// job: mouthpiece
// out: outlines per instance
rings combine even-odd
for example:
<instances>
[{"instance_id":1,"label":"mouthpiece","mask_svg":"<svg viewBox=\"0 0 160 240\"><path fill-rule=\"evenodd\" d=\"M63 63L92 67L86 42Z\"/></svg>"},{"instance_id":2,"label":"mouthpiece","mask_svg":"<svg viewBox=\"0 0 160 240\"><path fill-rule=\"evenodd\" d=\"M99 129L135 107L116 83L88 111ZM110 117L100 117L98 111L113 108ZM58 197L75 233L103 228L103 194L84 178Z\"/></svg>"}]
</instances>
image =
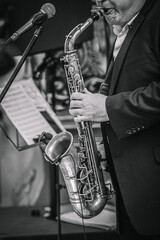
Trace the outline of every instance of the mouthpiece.
<instances>
[{"instance_id":1,"label":"mouthpiece","mask_svg":"<svg viewBox=\"0 0 160 240\"><path fill-rule=\"evenodd\" d=\"M91 10L91 17L93 21L96 21L103 17L105 13L103 9L99 7L94 8L96 9Z\"/></svg>"}]
</instances>

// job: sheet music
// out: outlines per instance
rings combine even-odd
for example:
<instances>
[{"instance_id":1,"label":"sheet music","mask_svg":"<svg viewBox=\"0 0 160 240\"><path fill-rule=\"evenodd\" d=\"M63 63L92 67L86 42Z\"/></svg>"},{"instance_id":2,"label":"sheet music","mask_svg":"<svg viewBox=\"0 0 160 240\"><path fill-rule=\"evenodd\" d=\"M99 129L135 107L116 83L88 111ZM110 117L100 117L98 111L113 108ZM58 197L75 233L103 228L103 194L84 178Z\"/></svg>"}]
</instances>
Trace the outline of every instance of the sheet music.
<instances>
[{"instance_id":1,"label":"sheet music","mask_svg":"<svg viewBox=\"0 0 160 240\"><path fill-rule=\"evenodd\" d=\"M37 87L34 82L32 78L26 80L26 79L21 81L21 85L22 85L26 93L29 95L33 102L36 107L40 112L45 110L61 130L62 131L66 130L65 129L63 125L53 110Z\"/></svg>"},{"instance_id":2,"label":"sheet music","mask_svg":"<svg viewBox=\"0 0 160 240\"><path fill-rule=\"evenodd\" d=\"M52 128L45 118L41 115L40 111L42 107L47 108L48 108L51 113L52 111L52 118L54 118L54 120L58 122L59 126L64 129L62 126L63 126L58 119L55 114L50 108L48 104L43 97L34 83L32 79L28 79L30 80L25 80L17 82L12 84L1 104L8 117L17 129L21 135L28 145L34 144L35 143L33 139L38 138L43 131L49 132L54 135L56 134L55 130Z\"/></svg>"}]
</instances>

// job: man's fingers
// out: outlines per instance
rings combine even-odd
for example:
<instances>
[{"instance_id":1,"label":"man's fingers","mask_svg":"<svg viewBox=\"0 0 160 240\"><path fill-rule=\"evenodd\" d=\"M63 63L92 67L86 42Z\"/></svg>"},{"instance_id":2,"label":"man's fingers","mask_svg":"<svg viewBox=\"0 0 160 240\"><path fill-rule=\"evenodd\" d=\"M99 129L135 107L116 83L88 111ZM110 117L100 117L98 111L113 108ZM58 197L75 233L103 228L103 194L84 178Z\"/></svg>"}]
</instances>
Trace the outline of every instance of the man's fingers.
<instances>
[{"instance_id":1,"label":"man's fingers","mask_svg":"<svg viewBox=\"0 0 160 240\"><path fill-rule=\"evenodd\" d=\"M75 108L81 108L82 106L82 105L81 101L73 100L70 102L70 109Z\"/></svg>"},{"instance_id":2,"label":"man's fingers","mask_svg":"<svg viewBox=\"0 0 160 240\"><path fill-rule=\"evenodd\" d=\"M74 116L74 121L77 122L89 121L88 120L88 118L83 116L76 116L75 118Z\"/></svg>"},{"instance_id":3,"label":"man's fingers","mask_svg":"<svg viewBox=\"0 0 160 240\"><path fill-rule=\"evenodd\" d=\"M78 108L77 109L75 108L71 108L73 109L69 109L69 113L74 116L76 116L81 115L79 116L83 115L83 110Z\"/></svg>"},{"instance_id":4,"label":"man's fingers","mask_svg":"<svg viewBox=\"0 0 160 240\"><path fill-rule=\"evenodd\" d=\"M71 94L70 99L73 100L82 100L84 94L83 94L79 92L75 92Z\"/></svg>"}]
</instances>

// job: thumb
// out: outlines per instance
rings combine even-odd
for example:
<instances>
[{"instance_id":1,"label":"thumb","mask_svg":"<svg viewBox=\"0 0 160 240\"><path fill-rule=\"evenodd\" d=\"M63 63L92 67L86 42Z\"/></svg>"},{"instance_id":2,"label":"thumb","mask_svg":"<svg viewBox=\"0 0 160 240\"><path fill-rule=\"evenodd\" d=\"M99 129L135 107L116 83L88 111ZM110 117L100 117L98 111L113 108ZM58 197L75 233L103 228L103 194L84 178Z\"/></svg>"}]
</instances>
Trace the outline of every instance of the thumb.
<instances>
[{"instance_id":1,"label":"thumb","mask_svg":"<svg viewBox=\"0 0 160 240\"><path fill-rule=\"evenodd\" d=\"M88 91L87 88L84 88L84 93L89 94L90 94L92 93Z\"/></svg>"}]
</instances>

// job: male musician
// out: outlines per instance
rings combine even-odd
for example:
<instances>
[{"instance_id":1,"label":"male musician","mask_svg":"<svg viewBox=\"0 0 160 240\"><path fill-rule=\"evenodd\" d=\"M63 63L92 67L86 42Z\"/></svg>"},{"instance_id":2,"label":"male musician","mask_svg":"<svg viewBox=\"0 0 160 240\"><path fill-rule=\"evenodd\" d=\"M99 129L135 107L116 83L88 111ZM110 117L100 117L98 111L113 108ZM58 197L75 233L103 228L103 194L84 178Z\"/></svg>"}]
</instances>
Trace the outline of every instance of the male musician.
<instances>
[{"instance_id":1,"label":"male musician","mask_svg":"<svg viewBox=\"0 0 160 240\"><path fill-rule=\"evenodd\" d=\"M105 83L101 87L101 93L93 94L87 91L84 93L73 93L71 97L70 108L70 114L75 116L75 121L90 121L101 122L104 146L105 144L107 162L109 167L112 180L116 192L118 228L120 233L120 239L160 239L160 16L160 0L98 0L98 5L106 10L105 15L106 21L113 26L113 30L116 36L111 63L106 76Z\"/></svg>"}]
</instances>

